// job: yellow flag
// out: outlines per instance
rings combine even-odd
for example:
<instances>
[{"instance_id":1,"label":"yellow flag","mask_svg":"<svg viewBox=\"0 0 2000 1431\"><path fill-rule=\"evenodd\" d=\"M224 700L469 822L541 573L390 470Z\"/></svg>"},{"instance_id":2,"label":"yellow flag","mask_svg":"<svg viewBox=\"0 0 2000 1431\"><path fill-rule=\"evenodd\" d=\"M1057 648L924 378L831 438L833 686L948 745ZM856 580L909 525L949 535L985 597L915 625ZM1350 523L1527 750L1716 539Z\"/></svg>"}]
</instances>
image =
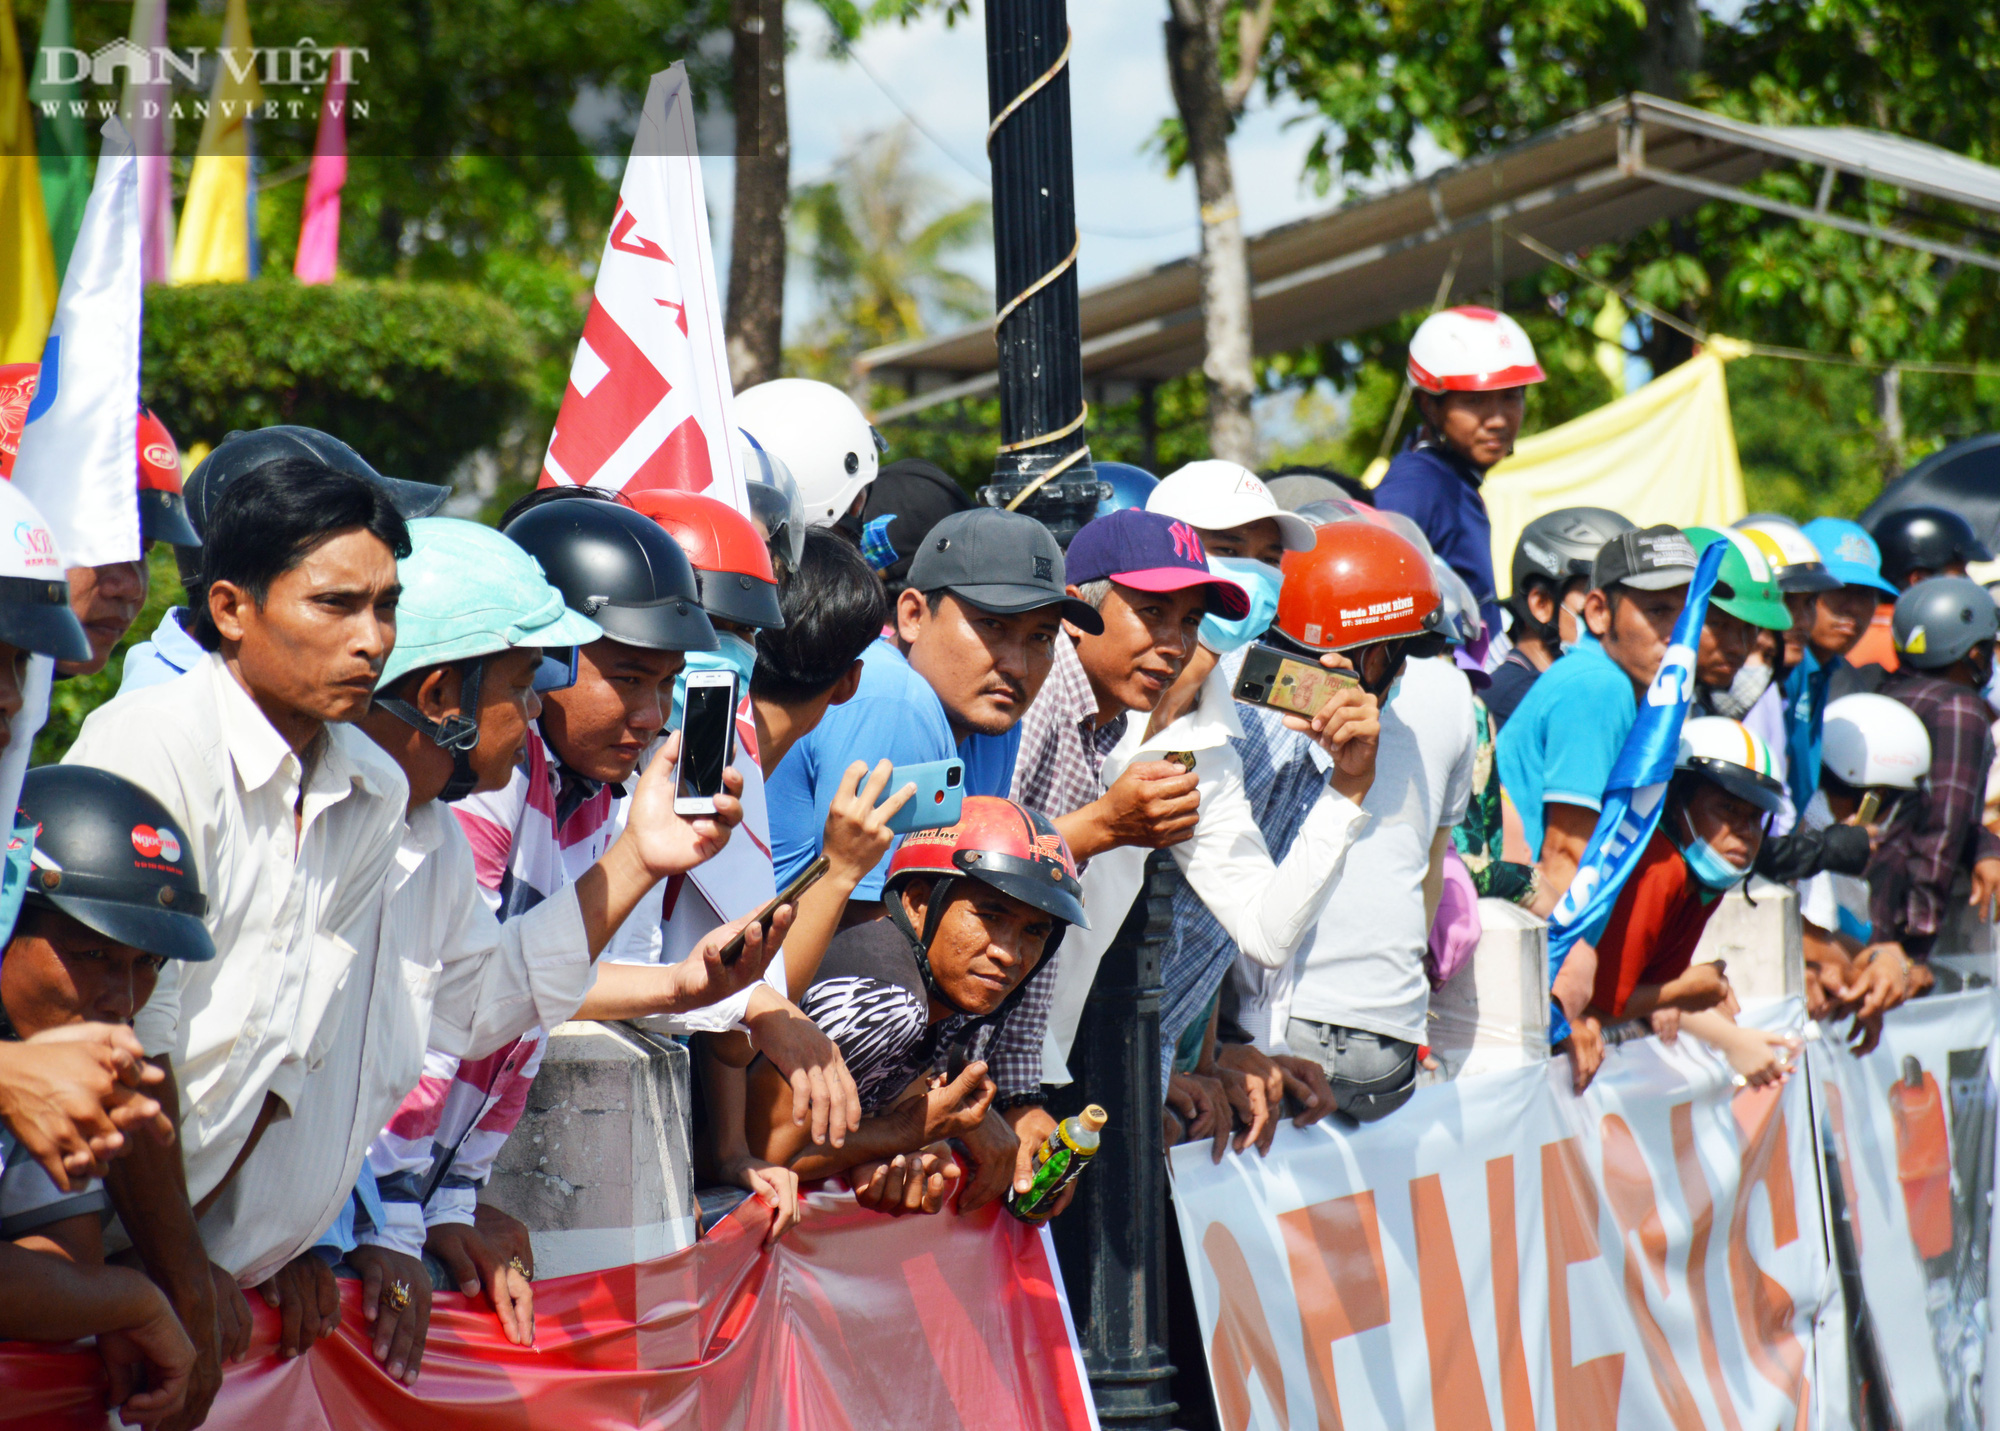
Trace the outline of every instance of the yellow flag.
<instances>
[{"instance_id":1,"label":"yellow flag","mask_svg":"<svg viewBox=\"0 0 2000 1431\"><path fill-rule=\"evenodd\" d=\"M0 364L39 360L53 317L58 288L52 243L43 198L33 122L27 100L26 81L10 0L0 0Z\"/></svg>"},{"instance_id":2,"label":"yellow flag","mask_svg":"<svg viewBox=\"0 0 2000 1431\"><path fill-rule=\"evenodd\" d=\"M251 184L249 118L262 99L245 0L229 0L216 75L184 203L173 255L171 279L174 283L244 281L250 277L255 207Z\"/></svg>"}]
</instances>

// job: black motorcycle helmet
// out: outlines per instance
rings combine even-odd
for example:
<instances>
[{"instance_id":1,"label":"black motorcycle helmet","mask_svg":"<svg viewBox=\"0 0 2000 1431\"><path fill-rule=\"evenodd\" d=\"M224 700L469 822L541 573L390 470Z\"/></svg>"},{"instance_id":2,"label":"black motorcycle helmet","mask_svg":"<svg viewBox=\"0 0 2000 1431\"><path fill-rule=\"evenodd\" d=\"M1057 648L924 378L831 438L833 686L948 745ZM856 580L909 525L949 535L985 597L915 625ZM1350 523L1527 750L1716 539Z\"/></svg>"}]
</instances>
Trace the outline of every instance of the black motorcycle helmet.
<instances>
[{"instance_id":1,"label":"black motorcycle helmet","mask_svg":"<svg viewBox=\"0 0 2000 1431\"><path fill-rule=\"evenodd\" d=\"M358 476L385 490L398 513L408 520L433 514L451 494L446 486L383 476L346 442L314 428L284 425L228 433L190 474L183 488L187 516L198 534L205 534L209 513L225 487L235 479L267 463L286 457L308 457L339 471ZM175 549L184 586L191 591L201 583L200 548L182 546Z\"/></svg>"},{"instance_id":2,"label":"black motorcycle helmet","mask_svg":"<svg viewBox=\"0 0 2000 1431\"><path fill-rule=\"evenodd\" d=\"M29 769L21 791L20 816L37 827L23 905L57 910L110 939L154 955L196 962L212 959L216 951L204 919L207 907L184 832L160 802L133 783L109 772L76 765L51 765Z\"/></svg>"},{"instance_id":3,"label":"black motorcycle helmet","mask_svg":"<svg viewBox=\"0 0 2000 1431\"><path fill-rule=\"evenodd\" d=\"M1949 509L1919 506L1892 511L1877 521L1871 533L1881 551L1881 574L1892 586L1904 587L1911 572L1940 573L1953 564L1993 560L1993 554L1979 539L1965 518Z\"/></svg>"},{"instance_id":4,"label":"black motorcycle helmet","mask_svg":"<svg viewBox=\"0 0 2000 1431\"><path fill-rule=\"evenodd\" d=\"M648 649L675 651L714 651L720 645L702 605L695 573L679 545L659 524L608 493L588 487L553 487L540 490L514 505L503 520L501 531L535 557L568 606L592 618L613 640Z\"/></svg>"}]
</instances>

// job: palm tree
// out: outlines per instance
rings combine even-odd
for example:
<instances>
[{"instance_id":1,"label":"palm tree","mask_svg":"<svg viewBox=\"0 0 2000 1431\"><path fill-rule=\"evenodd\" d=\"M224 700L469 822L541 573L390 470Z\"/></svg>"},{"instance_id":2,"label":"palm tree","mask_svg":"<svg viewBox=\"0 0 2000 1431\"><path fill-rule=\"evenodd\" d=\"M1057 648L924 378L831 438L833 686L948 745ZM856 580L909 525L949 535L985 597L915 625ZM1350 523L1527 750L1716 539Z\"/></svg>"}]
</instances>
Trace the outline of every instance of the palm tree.
<instances>
[{"instance_id":1,"label":"palm tree","mask_svg":"<svg viewBox=\"0 0 2000 1431\"><path fill-rule=\"evenodd\" d=\"M947 207L940 186L911 164L912 131L908 125L864 137L849 148L825 180L794 189L792 203L794 246L806 264L819 303L791 355L793 366L830 382L850 382L852 357L865 349L921 335L937 323L970 321L991 312L991 294L977 280L949 265L950 257L990 237L990 204L981 198Z\"/></svg>"}]
</instances>

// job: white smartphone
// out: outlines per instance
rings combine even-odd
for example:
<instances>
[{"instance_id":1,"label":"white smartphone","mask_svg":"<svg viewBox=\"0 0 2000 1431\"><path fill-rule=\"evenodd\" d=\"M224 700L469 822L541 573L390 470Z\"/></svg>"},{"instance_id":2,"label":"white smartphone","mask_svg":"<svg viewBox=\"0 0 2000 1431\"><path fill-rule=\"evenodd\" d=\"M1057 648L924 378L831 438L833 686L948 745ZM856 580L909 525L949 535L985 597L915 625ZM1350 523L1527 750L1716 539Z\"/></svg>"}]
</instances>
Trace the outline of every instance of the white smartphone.
<instances>
[{"instance_id":1,"label":"white smartphone","mask_svg":"<svg viewBox=\"0 0 2000 1431\"><path fill-rule=\"evenodd\" d=\"M738 676L732 671L705 670L692 672L686 677L675 805L677 815L714 814L716 796L723 791L723 771L731 764L735 751L735 715L738 702Z\"/></svg>"}]
</instances>

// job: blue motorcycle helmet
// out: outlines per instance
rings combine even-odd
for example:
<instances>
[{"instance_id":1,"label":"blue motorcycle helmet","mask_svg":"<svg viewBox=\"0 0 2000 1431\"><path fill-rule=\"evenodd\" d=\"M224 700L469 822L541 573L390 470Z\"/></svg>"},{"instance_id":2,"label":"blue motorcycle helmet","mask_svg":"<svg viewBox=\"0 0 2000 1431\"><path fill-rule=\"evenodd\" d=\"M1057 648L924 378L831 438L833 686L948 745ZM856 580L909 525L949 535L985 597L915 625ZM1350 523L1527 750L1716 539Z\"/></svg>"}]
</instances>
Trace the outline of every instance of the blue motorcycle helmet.
<instances>
[{"instance_id":1,"label":"blue motorcycle helmet","mask_svg":"<svg viewBox=\"0 0 2000 1431\"><path fill-rule=\"evenodd\" d=\"M1136 465L1109 461L1093 462L1095 476L1110 487L1110 495L1099 500L1095 515L1101 517L1120 510L1145 508L1148 499L1159 480L1155 475Z\"/></svg>"}]
</instances>

